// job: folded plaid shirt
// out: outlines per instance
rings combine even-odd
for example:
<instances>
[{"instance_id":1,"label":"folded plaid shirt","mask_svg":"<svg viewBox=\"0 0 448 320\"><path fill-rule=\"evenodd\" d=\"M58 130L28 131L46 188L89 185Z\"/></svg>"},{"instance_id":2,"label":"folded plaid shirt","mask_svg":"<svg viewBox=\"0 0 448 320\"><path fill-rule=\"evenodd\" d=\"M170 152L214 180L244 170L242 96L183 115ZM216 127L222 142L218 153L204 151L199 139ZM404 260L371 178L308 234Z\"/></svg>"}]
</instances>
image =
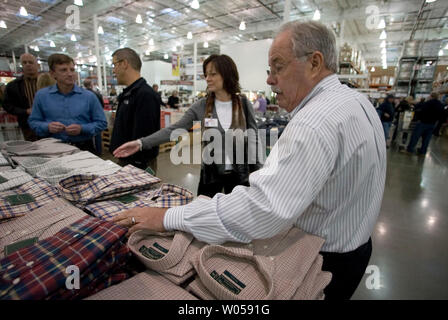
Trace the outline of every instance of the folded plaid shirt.
<instances>
[{"instance_id":1,"label":"folded plaid shirt","mask_svg":"<svg viewBox=\"0 0 448 320\"><path fill-rule=\"evenodd\" d=\"M16 187L20 186L32 180L34 178L33 177L20 168L14 169L10 168L12 169L0 172L0 192L3 191L15 188Z\"/></svg>"},{"instance_id":2,"label":"folded plaid shirt","mask_svg":"<svg viewBox=\"0 0 448 320\"><path fill-rule=\"evenodd\" d=\"M67 201L61 198L58 198L35 210L31 213L4 223L0 223L0 258L3 258L7 253L5 248L9 245L28 239L36 237L40 240L53 236L62 229L74 223L88 214L75 207Z\"/></svg>"},{"instance_id":3,"label":"folded plaid shirt","mask_svg":"<svg viewBox=\"0 0 448 320\"><path fill-rule=\"evenodd\" d=\"M104 176L88 175L75 175L60 181L57 187L62 197L77 204L86 205L92 202L114 198L122 195L139 192L146 189L155 184L160 182L160 179L151 175L145 171L130 165L128 165L113 174Z\"/></svg>"},{"instance_id":4,"label":"folded plaid shirt","mask_svg":"<svg viewBox=\"0 0 448 320\"><path fill-rule=\"evenodd\" d=\"M60 197L57 189L43 180L35 177L34 179L15 189L6 191L0 192L0 221L25 215L25 214L38 208L51 201ZM20 197L29 200L29 202L21 204L16 204L10 197Z\"/></svg>"},{"instance_id":5,"label":"folded plaid shirt","mask_svg":"<svg viewBox=\"0 0 448 320\"><path fill-rule=\"evenodd\" d=\"M0 261L0 299L30 299L34 300L47 299L81 299L126 278L125 274L114 274L124 265L131 255L125 244L126 229L105 221L92 217L86 216L68 227L63 229L54 236L38 242L32 246L24 248L11 254ZM67 289L66 284L67 277L72 274L65 272L69 266L75 266L79 268L80 282L80 289Z\"/></svg>"},{"instance_id":6,"label":"folded plaid shirt","mask_svg":"<svg viewBox=\"0 0 448 320\"><path fill-rule=\"evenodd\" d=\"M115 216L121 212L136 207L153 207L168 208L176 206L186 205L192 201L194 196L191 192L184 188L170 184L162 184L161 188L148 190L132 195L126 198L124 197L117 199L112 199L105 201L97 202L87 205L84 209L100 219L110 220Z\"/></svg>"},{"instance_id":7,"label":"folded plaid shirt","mask_svg":"<svg viewBox=\"0 0 448 320\"><path fill-rule=\"evenodd\" d=\"M26 141L11 141L6 143L6 149L9 154L20 156L35 156L56 157L64 155L72 154L80 151L78 148L72 145L64 143L60 140L52 138L46 138L30 143Z\"/></svg>"},{"instance_id":8,"label":"folded plaid shirt","mask_svg":"<svg viewBox=\"0 0 448 320\"><path fill-rule=\"evenodd\" d=\"M0 166L9 166L9 163L5 157L0 153Z\"/></svg>"}]
</instances>

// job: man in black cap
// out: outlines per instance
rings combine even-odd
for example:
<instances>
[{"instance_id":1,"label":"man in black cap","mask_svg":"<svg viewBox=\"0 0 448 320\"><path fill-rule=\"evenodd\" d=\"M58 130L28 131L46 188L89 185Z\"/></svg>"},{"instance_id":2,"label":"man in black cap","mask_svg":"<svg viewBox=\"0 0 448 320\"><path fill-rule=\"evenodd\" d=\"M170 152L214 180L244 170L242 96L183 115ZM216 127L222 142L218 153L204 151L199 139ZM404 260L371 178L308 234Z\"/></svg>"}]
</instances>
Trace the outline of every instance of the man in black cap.
<instances>
[{"instance_id":1,"label":"man in black cap","mask_svg":"<svg viewBox=\"0 0 448 320\"><path fill-rule=\"evenodd\" d=\"M386 98L386 100L379 106L377 110L380 116L380 117L383 127L385 135L386 142L387 142L391 125L394 118L394 114L395 112L393 103L394 101L394 96L389 94Z\"/></svg>"}]
</instances>

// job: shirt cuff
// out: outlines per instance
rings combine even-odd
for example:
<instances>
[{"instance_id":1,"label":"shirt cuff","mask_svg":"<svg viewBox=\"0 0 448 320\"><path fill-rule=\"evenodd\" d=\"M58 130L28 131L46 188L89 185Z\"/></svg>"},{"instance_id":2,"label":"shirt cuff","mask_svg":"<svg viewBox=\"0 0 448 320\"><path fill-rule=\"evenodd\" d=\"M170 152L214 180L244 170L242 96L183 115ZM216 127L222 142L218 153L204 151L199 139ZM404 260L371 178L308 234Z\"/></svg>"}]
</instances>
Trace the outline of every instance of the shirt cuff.
<instances>
[{"instance_id":1,"label":"shirt cuff","mask_svg":"<svg viewBox=\"0 0 448 320\"><path fill-rule=\"evenodd\" d=\"M139 145L139 151L142 151L143 145L142 140L140 139L138 139L136 140Z\"/></svg>"},{"instance_id":2,"label":"shirt cuff","mask_svg":"<svg viewBox=\"0 0 448 320\"><path fill-rule=\"evenodd\" d=\"M167 231L178 230L188 232L186 225L184 223L184 211L185 207L183 206L179 206L177 207L173 207L167 210L164 217L163 222L164 227Z\"/></svg>"}]
</instances>

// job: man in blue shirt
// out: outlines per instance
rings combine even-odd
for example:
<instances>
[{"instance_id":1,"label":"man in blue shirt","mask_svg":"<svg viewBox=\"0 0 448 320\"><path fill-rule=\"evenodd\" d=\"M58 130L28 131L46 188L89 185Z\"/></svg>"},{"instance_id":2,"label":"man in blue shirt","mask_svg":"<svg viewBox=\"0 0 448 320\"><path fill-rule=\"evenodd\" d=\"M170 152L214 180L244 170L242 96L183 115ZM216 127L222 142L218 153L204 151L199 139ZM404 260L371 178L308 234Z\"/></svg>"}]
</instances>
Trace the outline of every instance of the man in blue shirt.
<instances>
[{"instance_id":1,"label":"man in blue shirt","mask_svg":"<svg viewBox=\"0 0 448 320\"><path fill-rule=\"evenodd\" d=\"M75 83L75 66L72 58L63 54L54 54L49 57L48 62L50 70L50 74L57 80L56 84L38 91L35 97L31 114L28 120L29 125L36 133L39 137L53 137L74 145L83 150L95 152L93 137L107 128L107 121L100 103L94 93L79 87Z\"/></svg>"}]
</instances>

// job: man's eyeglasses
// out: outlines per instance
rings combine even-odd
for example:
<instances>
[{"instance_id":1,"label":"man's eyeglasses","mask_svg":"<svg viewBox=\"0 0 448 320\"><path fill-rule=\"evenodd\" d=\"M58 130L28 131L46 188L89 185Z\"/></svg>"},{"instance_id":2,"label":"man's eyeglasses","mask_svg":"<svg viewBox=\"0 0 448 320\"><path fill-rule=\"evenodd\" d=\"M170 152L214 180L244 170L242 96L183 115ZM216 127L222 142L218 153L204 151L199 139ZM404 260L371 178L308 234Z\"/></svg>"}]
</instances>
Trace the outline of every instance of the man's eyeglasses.
<instances>
[{"instance_id":1,"label":"man's eyeglasses","mask_svg":"<svg viewBox=\"0 0 448 320\"><path fill-rule=\"evenodd\" d=\"M310 53L305 53L305 54L297 58L293 59L289 61L285 64L279 64L273 67L270 67L270 69L266 70L268 76L273 75L271 76L275 76L282 72L283 70L287 68L290 63L296 59L300 59L309 55L313 53L314 52L308 52Z\"/></svg>"},{"instance_id":2,"label":"man's eyeglasses","mask_svg":"<svg viewBox=\"0 0 448 320\"><path fill-rule=\"evenodd\" d=\"M124 59L120 59L122 60L119 60L115 62L112 63L112 67L115 68L120 62L124 61Z\"/></svg>"}]
</instances>

